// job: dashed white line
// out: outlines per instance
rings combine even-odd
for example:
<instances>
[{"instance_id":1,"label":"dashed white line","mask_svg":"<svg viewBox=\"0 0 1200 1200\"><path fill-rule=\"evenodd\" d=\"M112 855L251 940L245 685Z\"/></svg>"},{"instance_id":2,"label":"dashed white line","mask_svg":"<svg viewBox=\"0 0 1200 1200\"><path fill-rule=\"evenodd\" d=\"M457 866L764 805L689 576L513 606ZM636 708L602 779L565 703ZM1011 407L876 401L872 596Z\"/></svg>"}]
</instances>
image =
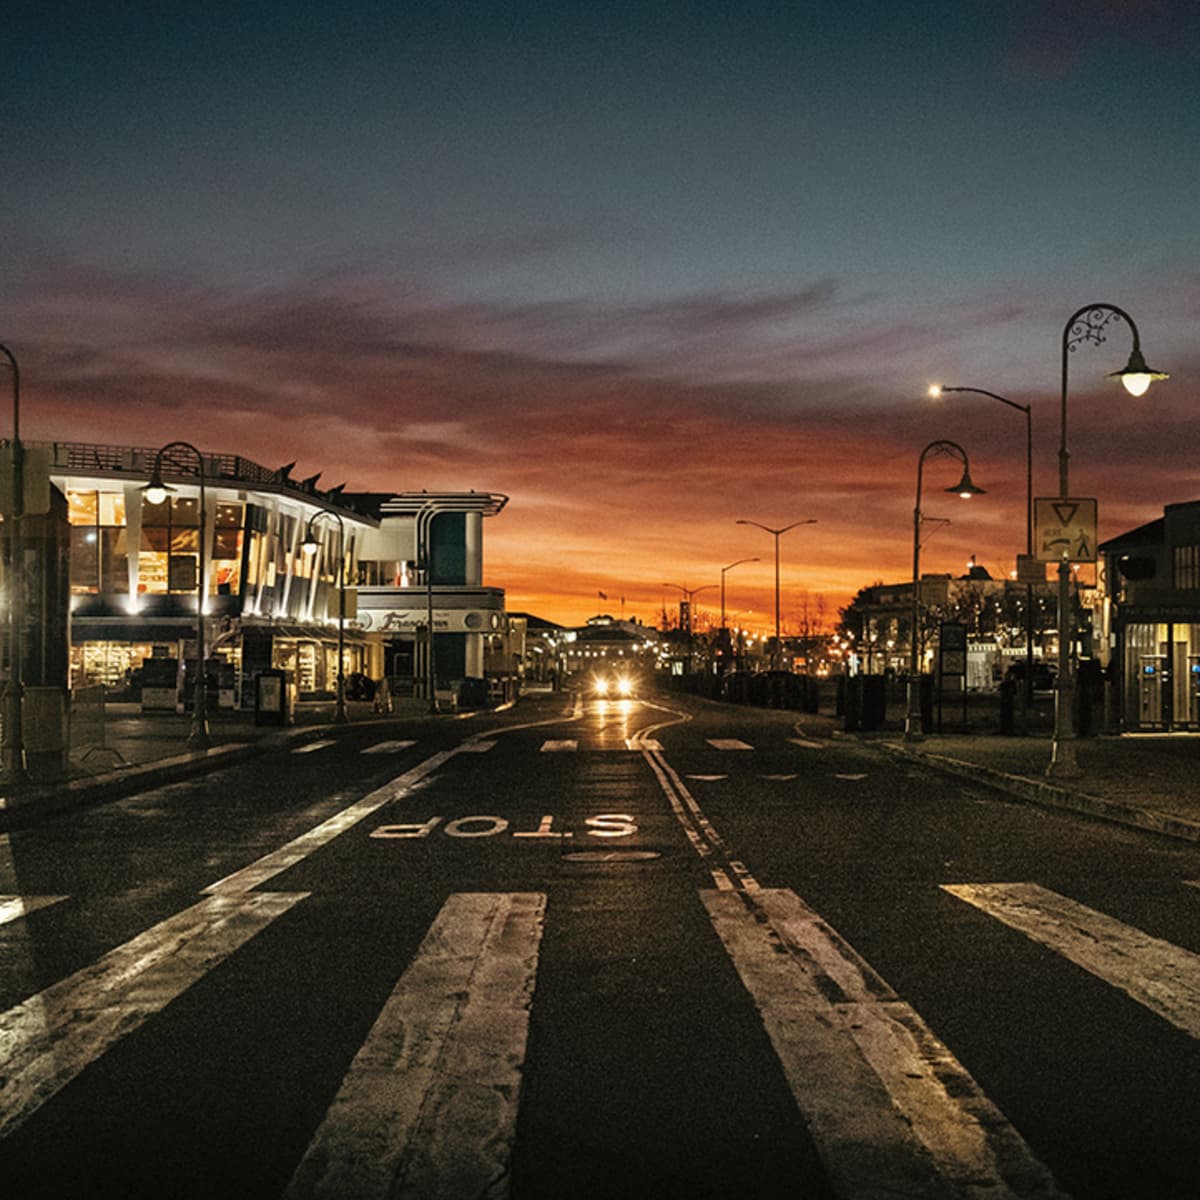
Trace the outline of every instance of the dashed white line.
<instances>
[{"instance_id":1,"label":"dashed white line","mask_svg":"<svg viewBox=\"0 0 1200 1200\"><path fill-rule=\"evenodd\" d=\"M573 752L578 750L578 741L573 739L562 739L560 740L548 740L544 741L541 747L541 752Z\"/></svg>"},{"instance_id":2,"label":"dashed white line","mask_svg":"<svg viewBox=\"0 0 1200 1200\"><path fill-rule=\"evenodd\" d=\"M707 738L707 743L715 749L722 751L748 751L754 749L751 745L739 739L733 738Z\"/></svg>"},{"instance_id":3,"label":"dashed white line","mask_svg":"<svg viewBox=\"0 0 1200 1200\"><path fill-rule=\"evenodd\" d=\"M390 740L377 743L364 748L362 754L381 754L397 752L410 748L417 743L412 740Z\"/></svg>"},{"instance_id":4,"label":"dashed white line","mask_svg":"<svg viewBox=\"0 0 1200 1200\"><path fill-rule=\"evenodd\" d=\"M299 754L310 753L331 746L335 744L335 739L321 739L293 748L292 754Z\"/></svg>"}]
</instances>

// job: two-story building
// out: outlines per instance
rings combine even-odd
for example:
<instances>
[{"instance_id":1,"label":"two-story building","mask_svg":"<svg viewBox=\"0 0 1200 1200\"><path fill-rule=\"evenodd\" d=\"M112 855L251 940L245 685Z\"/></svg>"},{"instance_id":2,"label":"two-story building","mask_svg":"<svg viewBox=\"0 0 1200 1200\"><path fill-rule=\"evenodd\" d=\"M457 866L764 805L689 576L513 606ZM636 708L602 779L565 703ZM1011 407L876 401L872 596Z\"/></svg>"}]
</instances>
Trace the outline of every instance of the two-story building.
<instances>
[{"instance_id":1,"label":"two-story building","mask_svg":"<svg viewBox=\"0 0 1200 1200\"><path fill-rule=\"evenodd\" d=\"M151 673L164 678L196 656L197 604L202 606L209 673L220 675L223 702L252 704L252 678L264 667L290 670L301 696L332 696L336 685L339 614L342 626L345 676L392 677L394 695L429 694L429 688L458 689L466 679L483 677L492 643L506 634L503 590L482 587L482 518L500 511L506 498L487 493L344 494L342 487L319 491L316 477L294 481L287 466L272 470L236 455L58 442L26 445L49 458L51 483L66 497L69 527L70 681L73 687L98 682L115 691ZM145 491L159 457L167 498L152 504Z\"/></svg>"}]
</instances>

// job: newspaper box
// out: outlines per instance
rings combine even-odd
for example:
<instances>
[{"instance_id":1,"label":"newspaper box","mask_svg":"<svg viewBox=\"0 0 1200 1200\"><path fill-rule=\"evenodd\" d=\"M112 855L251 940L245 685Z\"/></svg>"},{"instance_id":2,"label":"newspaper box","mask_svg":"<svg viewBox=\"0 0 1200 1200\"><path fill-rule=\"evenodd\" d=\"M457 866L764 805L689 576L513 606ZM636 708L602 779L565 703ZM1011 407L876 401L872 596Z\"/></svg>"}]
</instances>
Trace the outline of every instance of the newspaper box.
<instances>
[{"instance_id":1,"label":"newspaper box","mask_svg":"<svg viewBox=\"0 0 1200 1200\"><path fill-rule=\"evenodd\" d=\"M255 700L254 725L290 725L294 718L294 687L290 672L280 669L264 669L257 674L255 681Z\"/></svg>"}]
</instances>

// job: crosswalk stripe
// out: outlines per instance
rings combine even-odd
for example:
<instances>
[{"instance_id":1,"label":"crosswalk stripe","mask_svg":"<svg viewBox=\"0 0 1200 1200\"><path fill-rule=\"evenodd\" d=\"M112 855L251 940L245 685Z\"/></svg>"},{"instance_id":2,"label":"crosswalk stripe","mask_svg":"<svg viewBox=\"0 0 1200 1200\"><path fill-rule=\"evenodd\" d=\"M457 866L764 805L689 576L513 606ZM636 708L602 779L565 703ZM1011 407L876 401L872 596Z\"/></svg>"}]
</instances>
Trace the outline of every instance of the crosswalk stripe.
<instances>
[{"instance_id":1,"label":"crosswalk stripe","mask_svg":"<svg viewBox=\"0 0 1200 1200\"><path fill-rule=\"evenodd\" d=\"M707 738L707 743L715 749L723 751L743 751L754 749L751 745L739 739L733 738Z\"/></svg>"},{"instance_id":2,"label":"crosswalk stripe","mask_svg":"<svg viewBox=\"0 0 1200 1200\"><path fill-rule=\"evenodd\" d=\"M1046 1200L1062 1197L1048 1171L948 1049L855 951L790 890L762 889L755 893L755 911L732 892L701 892L711 920L759 1010L789 1084L839 1195L857 1198L897 1195L932 1197L984 1196Z\"/></svg>"},{"instance_id":3,"label":"crosswalk stripe","mask_svg":"<svg viewBox=\"0 0 1200 1200\"><path fill-rule=\"evenodd\" d=\"M104 955L94 963L0 1015L0 1048L5 1070L0 1080L0 1137L5 1137L122 1037L136 1029L305 896L307 892L246 895L210 897L164 921Z\"/></svg>"},{"instance_id":4,"label":"crosswalk stripe","mask_svg":"<svg viewBox=\"0 0 1200 1200\"><path fill-rule=\"evenodd\" d=\"M414 740L389 740L373 744L363 749L362 754L380 754L396 752L409 748L416 744Z\"/></svg>"},{"instance_id":5,"label":"crosswalk stripe","mask_svg":"<svg viewBox=\"0 0 1200 1200\"><path fill-rule=\"evenodd\" d=\"M10 923L36 911L67 899L66 895L0 895L0 925Z\"/></svg>"},{"instance_id":6,"label":"crosswalk stripe","mask_svg":"<svg viewBox=\"0 0 1200 1200\"><path fill-rule=\"evenodd\" d=\"M544 741L541 747L541 752L570 752L577 751L578 747L578 740L568 739L550 740Z\"/></svg>"},{"instance_id":7,"label":"crosswalk stripe","mask_svg":"<svg viewBox=\"0 0 1200 1200\"><path fill-rule=\"evenodd\" d=\"M810 749L825 749L826 743L803 737L793 737L789 739L793 744Z\"/></svg>"},{"instance_id":8,"label":"crosswalk stripe","mask_svg":"<svg viewBox=\"0 0 1200 1200\"><path fill-rule=\"evenodd\" d=\"M404 796L410 789L459 752L460 747L437 753L276 850L203 889L207 894L248 892L258 887L271 878L295 865L385 805Z\"/></svg>"},{"instance_id":9,"label":"crosswalk stripe","mask_svg":"<svg viewBox=\"0 0 1200 1200\"><path fill-rule=\"evenodd\" d=\"M1119 990L1191 1036L1200 1039L1200 956L1107 916L1035 883L942 885L945 890L1062 956Z\"/></svg>"},{"instance_id":10,"label":"crosswalk stripe","mask_svg":"<svg viewBox=\"0 0 1200 1200\"><path fill-rule=\"evenodd\" d=\"M313 752L334 745L336 739L320 739L295 747L292 751L293 754L301 754Z\"/></svg>"},{"instance_id":11,"label":"crosswalk stripe","mask_svg":"<svg viewBox=\"0 0 1200 1200\"><path fill-rule=\"evenodd\" d=\"M356 1056L287 1189L286 1200L331 1197L371 1200L399 1195L439 1198L501 1195L513 1139L546 900L541 893L459 894L449 897Z\"/></svg>"}]
</instances>

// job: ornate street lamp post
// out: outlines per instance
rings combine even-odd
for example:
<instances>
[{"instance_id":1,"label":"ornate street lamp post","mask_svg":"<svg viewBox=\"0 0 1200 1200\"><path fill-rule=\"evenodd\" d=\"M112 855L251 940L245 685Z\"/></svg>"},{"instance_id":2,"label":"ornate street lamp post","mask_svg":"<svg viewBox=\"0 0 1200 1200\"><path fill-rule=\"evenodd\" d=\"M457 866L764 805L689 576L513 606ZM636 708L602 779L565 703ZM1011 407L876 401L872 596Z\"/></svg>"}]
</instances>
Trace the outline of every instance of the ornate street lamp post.
<instances>
[{"instance_id":1,"label":"ornate street lamp post","mask_svg":"<svg viewBox=\"0 0 1200 1200\"><path fill-rule=\"evenodd\" d=\"M918 460L917 484L913 520L913 550L910 672L907 687L907 710L904 739L911 741L919 740L923 737L920 697L920 551L921 501L923 470L926 457L950 457L962 463L963 472L959 483L944 490L968 500L973 495L984 494L984 490L974 485L969 477L969 463L965 450L955 442L947 440L935 440L923 449Z\"/></svg>"},{"instance_id":2,"label":"ornate street lamp post","mask_svg":"<svg viewBox=\"0 0 1200 1200\"><path fill-rule=\"evenodd\" d=\"M8 556L6 583L9 617L9 643L10 669L5 693L4 718L4 763L8 780L17 786L28 779L23 717L23 651L22 640L24 617L24 550L22 532L22 520L24 504L23 451L19 429L20 397L20 373L16 358L6 345L0 344L0 351L9 363L12 380L12 440L9 447L12 496L12 511L4 515Z\"/></svg>"},{"instance_id":3,"label":"ornate street lamp post","mask_svg":"<svg viewBox=\"0 0 1200 1200\"><path fill-rule=\"evenodd\" d=\"M164 457L173 450L186 450L195 456L199 487L199 533L196 628L198 667L195 682L192 725L186 742L195 748L206 749L212 745L207 712L207 690L205 674L206 657L204 608L206 599L206 498L204 460L200 451L193 444L183 441L175 441L163 446L156 454L149 482L142 490L147 501L155 505L162 504L174 489L163 483L162 468Z\"/></svg>"},{"instance_id":4,"label":"ornate street lamp post","mask_svg":"<svg viewBox=\"0 0 1200 1200\"><path fill-rule=\"evenodd\" d=\"M743 525L752 525L774 536L775 592L775 647L772 662L772 669L779 670L782 666L781 620L780 619L780 556L779 543L781 535L800 525L809 525L817 523L816 519L799 520L781 528L772 528L752 520L738 519L735 523Z\"/></svg>"},{"instance_id":5,"label":"ornate street lamp post","mask_svg":"<svg viewBox=\"0 0 1200 1200\"><path fill-rule=\"evenodd\" d=\"M321 511L313 514L307 523L303 547L306 552L315 556L319 544L314 534L314 525L323 518L330 518L336 521L338 526L338 560L337 583L339 599L338 624L335 723L339 724L348 723L348 718L345 703L344 656L345 594L345 541L344 522L337 512Z\"/></svg>"},{"instance_id":6,"label":"ornate street lamp post","mask_svg":"<svg viewBox=\"0 0 1200 1200\"><path fill-rule=\"evenodd\" d=\"M936 398L945 393L965 393L976 394L991 398L1025 415L1026 444L1026 559L1033 557L1032 438L1031 406L1020 404L989 390L970 387L951 387L935 384L929 388L930 395ZM1033 645L1035 618L1033 596L1033 585L1026 583L1026 677L1024 685L1025 704L1029 704L1032 698L1033 680Z\"/></svg>"},{"instance_id":7,"label":"ornate street lamp post","mask_svg":"<svg viewBox=\"0 0 1200 1200\"><path fill-rule=\"evenodd\" d=\"M1104 344L1110 323L1125 321L1132 335L1133 345L1126 366L1108 377L1120 379L1128 393L1136 397L1143 395L1154 381L1169 378L1168 374L1149 367L1142 354L1139 331L1131 316L1118 306L1106 303L1091 303L1080 308L1067 320L1062 335L1059 470L1059 499L1069 499L1069 456L1067 445L1068 366L1071 355L1084 343ZM1075 778L1081 773L1076 756L1073 706L1075 682L1071 654L1070 560L1065 554L1058 567L1057 616L1059 642L1052 752L1046 775Z\"/></svg>"}]
</instances>

